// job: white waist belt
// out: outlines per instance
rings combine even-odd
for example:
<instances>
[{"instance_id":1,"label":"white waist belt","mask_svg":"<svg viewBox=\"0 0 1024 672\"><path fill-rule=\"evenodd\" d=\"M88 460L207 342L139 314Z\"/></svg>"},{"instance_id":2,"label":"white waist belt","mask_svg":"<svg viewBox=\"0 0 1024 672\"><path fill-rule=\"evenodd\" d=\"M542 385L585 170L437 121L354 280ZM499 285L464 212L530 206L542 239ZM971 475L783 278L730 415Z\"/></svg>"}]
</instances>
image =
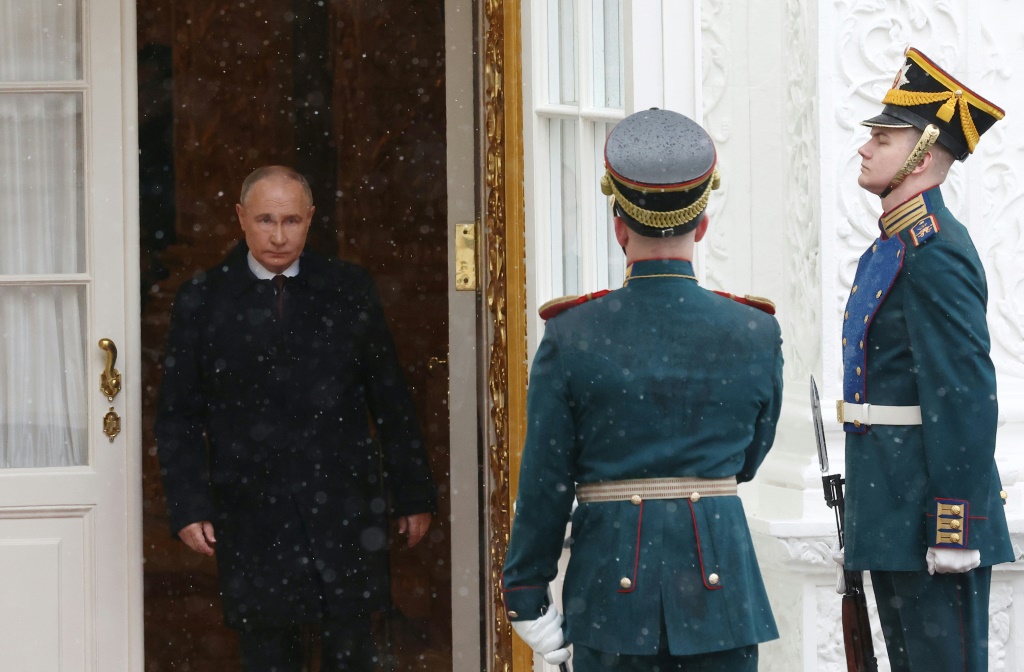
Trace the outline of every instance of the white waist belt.
<instances>
[{"instance_id":1,"label":"white waist belt","mask_svg":"<svg viewBox=\"0 0 1024 672\"><path fill-rule=\"evenodd\" d=\"M852 403L839 400L837 404L837 415L839 423L852 423L856 426L867 425L922 425L922 416L920 406L890 406Z\"/></svg>"},{"instance_id":2,"label":"white waist belt","mask_svg":"<svg viewBox=\"0 0 1024 672\"><path fill-rule=\"evenodd\" d=\"M637 479L601 482L577 485L576 492L577 500L581 503L617 501L630 501L636 505L645 499L671 499L688 498L695 502L702 497L713 496L728 496L737 494L737 482L735 477L716 479L708 479L693 477Z\"/></svg>"}]
</instances>

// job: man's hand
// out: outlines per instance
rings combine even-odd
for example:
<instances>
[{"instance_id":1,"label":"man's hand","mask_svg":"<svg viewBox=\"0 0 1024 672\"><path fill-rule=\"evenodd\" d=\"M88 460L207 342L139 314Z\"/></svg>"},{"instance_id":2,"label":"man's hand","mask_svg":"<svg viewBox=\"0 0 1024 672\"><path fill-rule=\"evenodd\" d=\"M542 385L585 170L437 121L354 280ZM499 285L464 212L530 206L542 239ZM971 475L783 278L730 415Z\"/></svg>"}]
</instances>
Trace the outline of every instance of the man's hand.
<instances>
[{"instance_id":1,"label":"man's hand","mask_svg":"<svg viewBox=\"0 0 1024 672\"><path fill-rule=\"evenodd\" d=\"M962 573L972 570L980 565L980 551L976 549L962 549L929 547L926 554L926 562L929 574L933 575L937 572L941 574L950 573Z\"/></svg>"},{"instance_id":2,"label":"man's hand","mask_svg":"<svg viewBox=\"0 0 1024 672\"><path fill-rule=\"evenodd\" d=\"M201 521L189 525L181 529L178 533L179 538L192 550L208 556L213 556L215 552L214 547L216 540L213 527L211 521Z\"/></svg>"},{"instance_id":3,"label":"man's hand","mask_svg":"<svg viewBox=\"0 0 1024 672\"><path fill-rule=\"evenodd\" d=\"M561 627L563 618L556 608L552 605L538 620L514 621L511 624L518 635L533 650L541 655L548 664L556 665L566 662L570 656L570 652L564 644L564 638Z\"/></svg>"},{"instance_id":4,"label":"man's hand","mask_svg":"<svg viewBox=\"0 0 1024 672\"><path fill-rule=\"evenodd\" d=\"M430 513L420 513L398 518L398 530L400 534L408 534L408 540L407 546L410 548L414 546L423 538L427 531L431 522L432 517Z\"/></svg>"}]
</instances>

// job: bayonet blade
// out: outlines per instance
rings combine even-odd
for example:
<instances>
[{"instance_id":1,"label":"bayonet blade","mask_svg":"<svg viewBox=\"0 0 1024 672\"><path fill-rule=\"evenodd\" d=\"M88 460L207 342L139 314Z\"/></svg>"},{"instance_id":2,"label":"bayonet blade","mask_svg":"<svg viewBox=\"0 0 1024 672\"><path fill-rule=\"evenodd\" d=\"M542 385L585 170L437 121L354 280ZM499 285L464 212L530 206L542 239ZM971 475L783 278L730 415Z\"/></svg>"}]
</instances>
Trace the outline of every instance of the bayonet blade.
<instances>
[{"instance_id":1,"label":"bayonet blade","mask_svg":"<svg viewBox=\"0 0 1024 672\"><path fill-rule=\"evenodd\" d=\"M813 375L810 378L810 391L811 403L817 446L818 455L821 472L824 474L829 471L829 465L822 418L818 390Z\"/></svg>"}]
</instances>

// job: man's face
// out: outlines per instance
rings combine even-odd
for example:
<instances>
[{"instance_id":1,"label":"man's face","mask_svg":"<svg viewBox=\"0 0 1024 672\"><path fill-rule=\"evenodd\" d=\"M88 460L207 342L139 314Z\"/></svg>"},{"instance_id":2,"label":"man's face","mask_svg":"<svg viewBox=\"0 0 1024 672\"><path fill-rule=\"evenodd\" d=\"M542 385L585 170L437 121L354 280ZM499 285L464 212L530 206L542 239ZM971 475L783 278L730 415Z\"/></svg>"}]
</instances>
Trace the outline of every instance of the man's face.
<instances>
[{"instance_id":1,"label":"man's face","mask_svg":"<svg viewBox=\"0 0 1024 672\"><path fill-rule=\"evenodd\" d=\"M873 127L871 131L871 138L857 151L862 159L861 172L858 178L858 184L867 191L877 195L884 191L904 164L921 134L916 128L895 128Z\"/></svg>"},{"instance_id":2,"label":"man's face","mask_svg":"<svg viewBox=\"0 0 1024 672\"><path fill-rule=\"evenodd\" d=\"M314 210L308 201L300 183L283 176L273 175L261 180L252 186L245 203L236 205L236 212L248 246L255 259L271 272L280 273L287 269L300 255L304 247Z\"/></svg>"}]
</instances>

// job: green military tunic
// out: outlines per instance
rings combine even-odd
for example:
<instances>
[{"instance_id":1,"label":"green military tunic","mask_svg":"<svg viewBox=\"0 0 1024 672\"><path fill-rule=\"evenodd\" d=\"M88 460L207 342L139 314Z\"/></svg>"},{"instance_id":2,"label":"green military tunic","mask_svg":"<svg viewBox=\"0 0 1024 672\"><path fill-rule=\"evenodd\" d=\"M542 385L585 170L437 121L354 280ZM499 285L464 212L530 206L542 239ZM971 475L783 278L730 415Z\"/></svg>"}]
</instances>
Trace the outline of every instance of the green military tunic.
<instances>
[{"instance_id":1,"label":"green military tunic","mask_svg":"<svg viewBox=\"0 0 1024 672\"><path fill-rule=\"evenodd\" d=\"M649 260L632 264L624 287L550 318L532 366L527 407L528 422L515 516L503 577L506 607L511 620L536 619L547 604L546 589L555 576L577 485L628 479L686 477L751 479L772 445L782 399L782 356L779 324L772 316L699 287L688 260ZM583 503L571 515L570 557L562 594L568 642L606 652L653 656L663 643L673 655L691 655L732 649L774 639L777 632L757 564L741 501L734 496Z\"/></svg>"},{"instance_id":2,"label":"green military tunic","mask_svg":"<svg viewBox=\"0 0 1024 672\"><path fill-rule=\"evenodd\" d=\"M846 569L857 570L923 571L928 546L979 549L982 567L1013 560L994 457L997 416L996 379L990 355L986 313L987 291L984 270L966 229L945 206L938 186L887 212L880 223L882 234L861 258L844 317L844 398L847 402L921 407L923 424L899 426L846 424ZM936 515L941 504L960 506L965 513L955 524L959 535L951 544L951 515Z\"/></svg>"}]
</instances>

